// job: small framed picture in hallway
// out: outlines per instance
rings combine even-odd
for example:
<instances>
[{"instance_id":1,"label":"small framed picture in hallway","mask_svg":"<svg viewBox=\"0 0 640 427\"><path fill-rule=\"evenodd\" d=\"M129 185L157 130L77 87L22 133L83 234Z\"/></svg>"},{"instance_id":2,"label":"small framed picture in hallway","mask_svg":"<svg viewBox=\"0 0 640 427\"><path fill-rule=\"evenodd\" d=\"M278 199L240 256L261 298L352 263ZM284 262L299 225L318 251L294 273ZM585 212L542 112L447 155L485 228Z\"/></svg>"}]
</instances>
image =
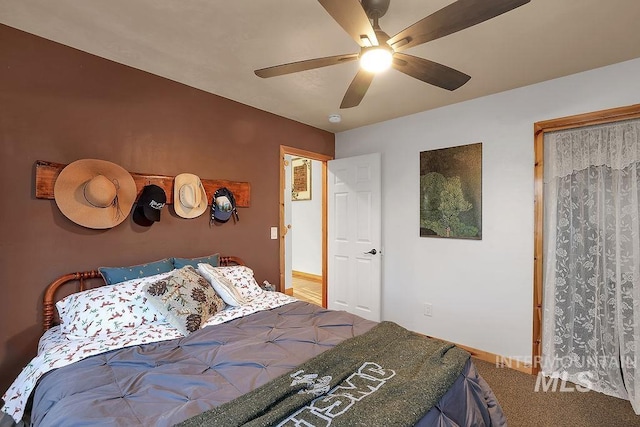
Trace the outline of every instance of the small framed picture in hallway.
<instances>
[{"instance_id":1,"label":"small framed picture in hallway","mask_svg":"<svg viewBox=\"0 0 640 427\"><path fill-rule=\"evenodd\" d=\"M311 200L311 170L312 164L310 159L302 158L294 158L292 161L292 201Z\"/></svg>"}]
</instances>

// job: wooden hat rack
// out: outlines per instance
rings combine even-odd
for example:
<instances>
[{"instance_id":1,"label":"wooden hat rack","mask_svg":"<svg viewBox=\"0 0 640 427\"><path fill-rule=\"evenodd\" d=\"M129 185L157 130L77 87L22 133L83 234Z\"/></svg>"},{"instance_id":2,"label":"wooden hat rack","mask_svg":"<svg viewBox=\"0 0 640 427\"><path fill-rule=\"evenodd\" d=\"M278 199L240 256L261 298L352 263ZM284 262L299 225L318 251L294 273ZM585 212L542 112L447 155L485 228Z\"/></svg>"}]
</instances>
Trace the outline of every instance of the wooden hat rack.
<instances>
[{"instance_id":1,"label":"wooden hat rack","mask_svg":"<svg viewBox=\"0 0 640 427\"><path fill-rule=\"evenodd\" d=\"M35 197L41 199L54 199L54 186L56 179L62 170L66 165L47 161L37 160L35 167ZM225 180L200 179L205 189L209 202L211 202L212 197L216 190L221 187L226 187L233 193L237 207L250 207L250 183ZM174 177L130 172L136 185L138 197L144 186L153 184L160 187L164 190L167 197L167 204L172 204L174 199L173 195Z\"/></svg>"}]
</instances>

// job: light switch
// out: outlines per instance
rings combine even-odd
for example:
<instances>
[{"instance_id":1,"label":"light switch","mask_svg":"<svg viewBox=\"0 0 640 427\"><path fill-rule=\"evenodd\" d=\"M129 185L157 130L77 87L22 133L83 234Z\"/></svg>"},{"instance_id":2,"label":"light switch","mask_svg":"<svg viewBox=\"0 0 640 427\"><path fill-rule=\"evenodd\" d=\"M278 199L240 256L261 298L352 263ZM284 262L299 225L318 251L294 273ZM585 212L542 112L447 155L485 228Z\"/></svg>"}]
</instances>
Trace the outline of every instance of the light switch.
<instances>
[{"instance_id":1,"label":"light switch","mask_svg":"<svg viewBox=\"0 0 640 427\"><path fill-rule=\"evenodd\" d=\"M270 231L271 237L272 240L276 240L278 237L278 227L271 227Z\"/></svg>"}]
</instances>

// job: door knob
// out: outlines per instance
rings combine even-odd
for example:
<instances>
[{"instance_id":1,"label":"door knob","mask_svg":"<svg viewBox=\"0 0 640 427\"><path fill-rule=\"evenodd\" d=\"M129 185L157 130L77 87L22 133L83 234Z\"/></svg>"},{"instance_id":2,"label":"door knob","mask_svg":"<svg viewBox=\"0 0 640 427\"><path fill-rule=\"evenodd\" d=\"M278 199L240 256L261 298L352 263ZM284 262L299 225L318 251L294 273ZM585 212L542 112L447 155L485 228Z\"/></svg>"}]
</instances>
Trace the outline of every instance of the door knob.
<instances>
[{"instance_id":1,"label":"door knob","mask_svg":"<svg viewBox=\"0 0 640 427\"><path fill-rule=\"evenodd\" d=\"M371 249L370 251L366 252L363 253L368 254L374 255L377 254L377 250L375 249Z\"/></svg>"}]
</instances>

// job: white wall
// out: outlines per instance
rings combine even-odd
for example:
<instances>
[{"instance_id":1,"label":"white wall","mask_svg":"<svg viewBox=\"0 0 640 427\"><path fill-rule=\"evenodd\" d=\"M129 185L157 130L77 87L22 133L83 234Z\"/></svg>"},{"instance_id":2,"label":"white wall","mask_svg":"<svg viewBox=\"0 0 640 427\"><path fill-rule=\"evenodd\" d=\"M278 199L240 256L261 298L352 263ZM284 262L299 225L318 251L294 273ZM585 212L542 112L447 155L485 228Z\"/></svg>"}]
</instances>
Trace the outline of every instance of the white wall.
<instances>
[{"instance_id":1,"label":"white wall","mask_svg":"<svg viewBox=\"0 0 640 427\"><path fill-rule=\"evenodd\" d=\"M532 344L534 168L533 122L640 103L640 58L611 66L489 96L337 134L336 139L336 159L375 152L382 152L383 230L383 319L394 321L412 330L501 355L522 358L530 357ZM419 237L419 152L427 150L476 143L483 142L483 228L481 241ZM423 304L433 304L433 317L423 316Z\"/></svg>"},{"instance_id":2,"label":"white wall","mask_svg":"<svg viewBox=\"0 0 640 427\"><path fill-rule=\"evenodd\" d=\"M320 276L322 272L322 162L312 159L311 200L295 201L291 202L292 228L292 270Z\"/></svg>"}]
</instances>

